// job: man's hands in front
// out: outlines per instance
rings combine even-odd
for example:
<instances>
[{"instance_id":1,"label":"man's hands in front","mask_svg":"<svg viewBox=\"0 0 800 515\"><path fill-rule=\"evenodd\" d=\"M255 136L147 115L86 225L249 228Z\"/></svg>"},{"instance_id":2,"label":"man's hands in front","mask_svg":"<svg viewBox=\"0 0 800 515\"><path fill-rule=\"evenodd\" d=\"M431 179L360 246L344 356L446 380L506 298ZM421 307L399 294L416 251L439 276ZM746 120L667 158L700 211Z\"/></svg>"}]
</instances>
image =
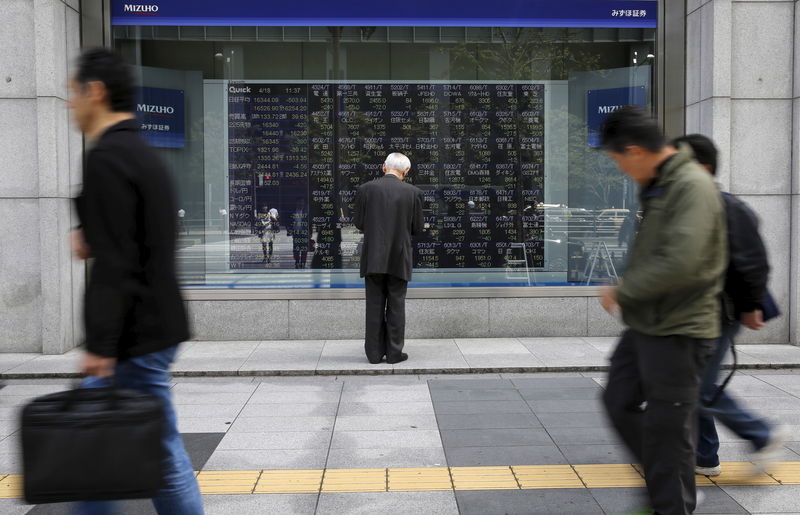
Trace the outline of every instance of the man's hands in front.
<instances>
[{"instance_id":1,"label":"man's hands in front","mask_svg":"<svg viewBox=\"0 0 800 515\"><path fill-rule=\"evenodd\" d=\"M602 287L599 297L599 302L605 311L615 317L620 311L620 307L617 300L617 287L608 286L603 288Z\"/></svg>"},{"instance_id":2,"label":"man's hands in front","mask_svg":"<svg viewBox=\"0 0 800 515\"><path fill-rule=\"evenodd\" d=\"M94 354L90 352L85 352L82 358L81 365L81 370L85 376L93 376L103 378L113 377L114 373L114 369L117 361L116 358L109 358Z\"/></svg>"},{"instance_id":3,"label":"man's hands in front","mask_svg":"<svg viewBox=\"0 0 800 515\"><path fill-rule=\"evenodd\" d=\"M84 234L82 229L73 229L70 234L70 243L72 251L75 257L80 260L85 260L91 257L91 251L85 239Z\"/></svg>"},{"instance_id":4,"label":"man's hands in front","mask_svg":"<svg viewBox=\"0 0 800 515\"><path fill-rule=\"evenodd\" d=\"M742 325L752 330L759 330L765 326L763 319L763 312L760 310L755 310L751 312L742 313L740 318Z\"/></svg>"}]
</instances>

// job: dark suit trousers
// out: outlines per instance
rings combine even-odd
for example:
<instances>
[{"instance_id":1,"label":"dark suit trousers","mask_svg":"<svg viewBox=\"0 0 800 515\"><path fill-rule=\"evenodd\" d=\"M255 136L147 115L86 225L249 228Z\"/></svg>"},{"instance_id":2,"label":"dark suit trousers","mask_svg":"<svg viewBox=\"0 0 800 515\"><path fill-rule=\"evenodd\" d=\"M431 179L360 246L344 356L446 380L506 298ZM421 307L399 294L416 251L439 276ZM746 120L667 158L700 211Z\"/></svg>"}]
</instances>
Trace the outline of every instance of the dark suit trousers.
<instances>
[{"instance_id":1,"label":"dark suit trousers","mask_svg":"<svg viewBox=\"0 0 800 515\"><path fill-rule=\"evenodd\" d=\"M609 417L624 442L643 468L649 496L655 512L661 515L680 515L693 513L696 504L695 473L696 412L699 396L699 384L705 361L712 352L714 341L677 336L657 337L628 329L622 336L611 359L608 381L603 398Z\"/></svg>"},{"instance_id":2,"label":"dark suit trousers","mask_svg":"<svg viewBox=\"0 0 800 515\"><path fill-rule=\"evenodd\" d=\"M388 274L371 274L365 276L366 306L365 352L369 361L373 363L379 363L385 354L389 360L399 358L404 345L405 319L405 299L408 282L404 280Z\"/></svg>"}]
</instances>

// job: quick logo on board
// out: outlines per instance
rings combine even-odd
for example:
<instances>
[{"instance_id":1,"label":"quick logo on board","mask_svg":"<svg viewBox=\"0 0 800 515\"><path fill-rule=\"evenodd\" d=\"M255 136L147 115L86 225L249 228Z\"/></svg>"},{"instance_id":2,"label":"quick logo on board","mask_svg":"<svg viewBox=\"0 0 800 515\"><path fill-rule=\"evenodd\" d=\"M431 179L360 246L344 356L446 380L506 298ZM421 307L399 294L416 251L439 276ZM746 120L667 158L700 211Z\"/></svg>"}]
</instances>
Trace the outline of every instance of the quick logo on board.
<instances>
[{"instance_id":1,"label":"quick logo on board","mask_svg":"<svg viewBox=\"0 0 800 515\"><path fill-rule=\"evenodd\" d=\"M123 12L128 13L138 13L152 15L158 15L159 6L155 4L144 5L146 4L123 4Z\"/></svg>"}]
</instances>

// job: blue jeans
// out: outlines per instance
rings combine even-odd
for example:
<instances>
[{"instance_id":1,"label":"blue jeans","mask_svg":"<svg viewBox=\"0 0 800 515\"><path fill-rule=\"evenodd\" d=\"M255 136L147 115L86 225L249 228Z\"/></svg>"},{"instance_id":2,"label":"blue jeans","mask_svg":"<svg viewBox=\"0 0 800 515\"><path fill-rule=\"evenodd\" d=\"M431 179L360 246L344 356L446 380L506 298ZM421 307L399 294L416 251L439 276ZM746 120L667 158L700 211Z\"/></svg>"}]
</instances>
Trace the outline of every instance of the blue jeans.
<instances>
[{"instance_id":1,"label":"blue jeans","mask_svg":"<svg viewBox=\"0 0 800 515\"><path fill-rule=\"evenodd\" d=\"M153 501L155 508L159 515L200 515L204 513L199 489L191 463L177 428L176 414L170 396L170 377L169 368L175 357L177 345L164 350L129 359L118 363L115 369L114 385L122 388L134 390L156 396L162 400L165 409L166 427L163 442L166 452L164 467L165 475L165 487ZM114 502L82 502L78 506L78 513L86 515L97 515L114 513ZM103 387L110 386L111 380L88 376L82 383L83 388Z\"/></svg>"},{"instance_id":2,"label":"blue jeans","mask_svg":"<svg viewBox=\"0 0 800 515\"><path fill-rule=\"evenodd\" d=\"M714 404L710 406L701 405L698 410L699 427L699 435L696 453L696 465L703 467L713 467L719 465L719 440L715 425L715 418L741 438L750 441L756 450L766 446L770 433L770 427L762 420L756 418L739 406L735 399L723 391ZM740 327L738 323L732 324L722 322L722 334L715 351L706 364L702 380L700 393L701 401L709 402L718 390L717 381L720 370L720 366Z\"/></svg>"}]
</instances>

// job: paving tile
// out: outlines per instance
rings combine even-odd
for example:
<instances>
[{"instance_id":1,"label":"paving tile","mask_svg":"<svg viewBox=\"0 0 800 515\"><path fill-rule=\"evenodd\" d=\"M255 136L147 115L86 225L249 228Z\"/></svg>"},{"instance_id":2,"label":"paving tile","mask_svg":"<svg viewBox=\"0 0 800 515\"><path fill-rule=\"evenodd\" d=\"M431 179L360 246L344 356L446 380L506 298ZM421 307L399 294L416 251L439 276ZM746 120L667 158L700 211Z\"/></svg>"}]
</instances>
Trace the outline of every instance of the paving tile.
<instances>
[{"instance_id":1,"label":"paving tile","mask_svg":"<svg viewBox=\"0 0 800 515\"><path fill-rule=\"evenodd\" d=\"M20 415L20 411L21 407L15 406L5 406L0 408L0 421L18 420Z\"/></svg>"},{"instance_id":2,"label":"paving tile","mask_svg":"<svg viewBox=\"0 0 800 515\"><path fill-rule=\"evenodd\" d=\"M427 430L418 429L403 431L335 431L331 445L331 449L354 448L362 448L377 449L394 447L399 448L440 448L442 444L439 432L435 430Z\"/></svg>"},{"instance_id":3,"label":"paving tile","mask_svg":"<svg viewBox=\"0 0 800 515\"><path fill-rule=\"evenodd\" d=\"M800 364L800 348L792 345L758 344L749 344L745 345L738 345L736 348L739 354L743 354L754 357L768 363L779 364Z\"/></svg>"},{"instance_id":4,"label":"paving tile","mask_svg":"<svg viewBox=\"0 0 800 515\"><path fill-rule=\"evenodd\" d=\"M249 404L283 404L306 403L338 403L340 398L341 392L337 390L327 391L272 391L258 388L249 400Z\"/></svg>"},{"instance_id":5,"label":"paving tile","mask_svg":"<svg viewBox=\"0 0 800 515\"><path fill-rule=\"evenodd\" d=\"M417 375L405 374L401 375L370 375L354 376L350 375L344 376L335 376L336 384L343 384L343 391L371 388L378 390L404 390L408 388L415 388L422 387L427 388L427 380Z\"/></svg>"},{"instance_id":6,"label":"paving tile","mask_svg":"<svg viewBox=\"0 0 800 515\"><path fill-rule=\"evenodd\" d=\"M584 428L577 428L561 427L550 431L550 434L557 445L586 444L592 445L597 444L623 444L614 429L604 427Z\"/></svg>"},{"instance_id":7,"label":"paving tile","mask_svg":"<svg viewBox=\"0 0 800 515\"><path fill-rule=\"evenodd\" d=\"M536 415L543 426L548 429L563 428L584 428L609 427L610 425L605 414L601 412L592 412L588 413L584 412L570 413L540 413Z\"/></svg>"},{"instance_id":8,"label":"paving tile","mask_svg":"<svg viewBox=\"0 0 800 515\"><path fill-rule=\"evenodd\" d=\"M448 401L518 401L523 399L517 391L512 389L491 389L487 390L477 389L436 389L431 391L431 397L435 402Z\"/></svg>"},{"instance_id":9,"label":"paving tile","mask_svg":"<svg viewBox=\"0 0 800 515\"><path fill-rule=\"evenodd\" d=\"M254 514L259 513L263 514L270 513L285 515L314 515L316 508L317 494L260 494L258 495L208 495L203 497L203 502L206 515Z\"/></svg>"},{"instance_id":10,"label":"paving tile","mask_svg":"<svg viewBox=\"0 0 800 515\"><path fill-rule=\"evenodd\" d=\"M590 488L589 491L596 501L606 513L611 514L631 513L639 511L650 505L649 499L646 488Z\"/></svg>"},{"instance_id":11,"label":"paving tile","mask_svg":"<svg viewBox=\"0 0 800 515\"><path fill-rule=\"evenodd\" d=\"M470 402L462 401L443 401L435 403L435 409L437 414L479 414L502 413L532 413L530 408L524 401L474 401Z\"/></svg>"},{"instance_id":12,"label":"paving tile","mask_svg":"<svg viewBox=\"0 0 800 515\"><path fill-rule=\"evenodd\" d=\"M468 364L471 368L484 369L504 369L515 370L546 367L544 362L532 354L516 354L510 353L497 355L491 354L466 354L465 358Z\"/></svg>"},{"instance_id":13,"label":"paving tile","mask_svg":"<svg viewBox=\"0 0 800 515\"><path fill-rule=\"evenodd\" d=\"M191 382L179 382L174 385L172 389L173 395L184 394L204 394L208 393L229 394L252 394L256 389L258 385L250 381L240 383L239 378L191 378L196 380ZM223 379L226 381L210 381L210 379ZM189 378L177 378L178 380L189 379Z\"/></svg>"},{"instance_id":14,"label":"paving tile","mask_svg":"<svg viewBox=\"0 0 800 515\"><path fill-rule=\"evenodd\" d=\"M339 406L339 416L362 415L415 415L434 414L433 404L430 402L407 402L398 404L396 403L368 403L342 402Z\"/></svg>"},{"instance_id":15,"label":"paving tile","mask_svg":"<svg viewBox=\"0 0 800 515\"><path fill-rule=\"evenodd\" d=\"M326 467L331 468L364 468L387 467L438 467L447 465L444 450L440 447L410 448L388 448L366 449L350 448L330 449Z\"/></svg>"},{"instance_id":16,"label":"paving tile","mask_svg":"<svg viewBox=\"0 0 800 515\"><path fill-rule=\"evenodd\" d=\"M633 459L626 447L622 445L607 444L593 445L577 444L579 445L568 444L558 446L570 464L623 464L632 463Z\"/></svg>"},{"instance_id":17,"label":"paving tile","mask_svg":"<svg viewBox=\"0 0 800 515\"><path fill-rule=\"evenodd\" d=\"M211 373L236 373L247 358L243 357L225 357L203 356L188 356L186 357L179 357L174 364L172 368L172 372L188 372Z\"/></svg>"},{"instance_id":18,"label":"paving tile","mask_svg":"<svg viewBox=\"0 0 800 515\"><path fill-rule=\"evenodd\" d=\"M547 366L607 366L607 355L603 352L579 338L569 339L557 338L559 339L520 339L521 343Z\"/></svg>"},{"instance_id":19,"label":"paving tile","mask_svg":"<svg viewBox=\"0 0 800 515\"><path fill-rule=\"evenodd\" d=\"M252 379L256 386L262 390L283 391L315 391L340 390L342 383L334 376L257 376Z\"/></svg>"},{"instance_id":20,"label":"paving tile","mask_svg":"<svg viewBox=\"0 0 800 515\"><path fill-rule=\"evenodd\" d=\"M603 389L596 384L594 388L576 388L554 389L526 388L521 388L518 390L521 396L527 401L546 400L598 400L602 397Z\"/></svg>"},{"instance_id":21,"label":"paving tile","mask_svg":"<svg viewBox=\"0 0 800 515\"><path fill-rule=\"evenodd\" d=\"M231 420L235 419L243 408L243 405L211 404L192 404L190 405L175 405L175 409L178 419L185 417L190 418L201 418L205 417L212 418L227 418Z\"/></svg>"},{"instance_id":22,"label":"paving tile","mask_svg":"<svg viewBox=\"0 0 800 515\"><path fill-rule=\"evenodd\" d=\"M752 513L798 513L798 497L800 497L800 486L784 485L782 486L727 486L721 487L729 496L746 510Z\"/></svg>"},{"instance_id":23,"label":"paving tile","mask_svg":"<svg viewBox=\"0 0 800 515\"><path fill-rule=\"evenodd\" d=\"M338 403L332 402L317 402L313 403L291 403L271 404L249 403L244 407L238 417L294 416L335 416L338 408Z\"/></svg>"},{"instance_id":24,"label":"paving tile","mask_svg":"<svg viewBox=\"0 0 800 515\"><path fill-rule=\"evenodd\" d=\"M530 515L541 514L580 515L603 514L603 510L594 499L589 491L585 489L552 489L550 490L488 491L459 491L455 493L461 515Z\"/></svg>"},{"instance_id":25,"label":"paving tile","mask_svg":"<svg viewBox=\"0 0 800 515\"><path fill-rule=\"evenodd\" d=\"M243 385L252 384L254 378L250 377L223 376L219 377L199 376L173 376L172 381L176 386L180 384L209 385L222 385L239 384Z\"/></svg>"},{"instance_id":26,"label":"paving tile","mask_svg":"<svg viewBox=\"0 0 800 515\"><path fill-rule=\"evenodd\" d=\"M342 340L340 341L326 341L317 365L317 370L324 371L351 370L373 370L382 373L391 373L391 366L384 363L376 365L368 362L364 353L364 344L363 340Z\"/></svg>"},{"instance_id":27,"label":"paving tile","mask_svg":"<svg viewBox=\"0 0 800 515\"><path fill-rule=\"evenodd\" d=\"M456 430L441 430L441 436L444 447L489 447L500 444L507 446L532 446L553 444L553 441L544 429L460 429Z\"/></svg>"},{"instance_id":28,"label":"paving tile","mask_svg":"<svg viewBox=\"0 0 800 515\"><path fill-rule=\"evenodd\" d=\"M384 430L406 430L419 429L434 430L438 428L435 415L403 415L401 416L339 416L336 421L335 431Z\"/></svg>"},{"instance_id":29,"label":"paving tile","mask_svg":"<svg viewBox=\"0 0 800 515\"><path fill-rule=\"evenodd\" d=\"M135 500L116 501L114 505L115 513L119 513L127 515L157 515L155 510L150 500L139 499ZM55 503L53 504L44 504L31 507L27 514L34 515L72 515L77 512L77 503Z\"/></svg>"},{"instance_id":30,"label":"paving tile","mask_svg":"<svg viewBox=\"0 0 800 515\"><path fill-rule=\"evenodd\" d=\"M75 353L60 355L40 355L32 359L25 360L7 369L2 373L15 374L50 374L54 373L67 374L77 374L79 371L79 355Z\"/></svg>"},{"instance_id":31,"label":"paving tile","mask_svg":"<svg viewBox=\"0 0 800 515\"><path fill-rule=\"evenodd\" d=\"M246 450L251 449L255 450L272 449L326 449L330 446L331 436L331 431L283 431L279 432L271 432L245 433L241 432L229 433L222 439L218 446L218 450Z\"/></svg>"},{"instance_id":32,"label":"paving tile","mask_svg":"<svg viewBox=\"0 0 800 515\"><path fill-rule=\"evenodd\" d=\"M0 499L0 513L3 513L5 515L23 515L27 513L31 510L31 505L22 504L19 500L15 499Z\"/></svg>"},{"instance_id":33,"label":"paving tile","mask_svg":"<svg viewBox=\"0 0 800 515\"><path fill-rule=\"evenodd\" d=\"M567 464L567 460L558 448L553 444L548 445L524 446L463 447L446 447L445 452L449 466L461 466L466 467L477 466L530 465L534 464L541 465L556 465Z\"/></svg>"},{"instance_id":34,"label":"paving tile","mask_svg":"<svg viewBox=\"0 0 800 515\"><path fill-rule=\"evenodd\" d=\"M510 389L515 389L514 383L507 379L501 379L497 378L487 379L472 378L466 379L460 378L429 379L428 384L431 390L438 389L454 389L458 390L465 389L475 390Z\"/></svg>"},{"instance_id":35,"label":"paving tile","mask_svg":"<svg viewBox=\"0 0 800 515\"><path fill-rule=\"evenodd\" d=\"M235 419L232 417L228 418L206 417L197 418L191 417L179 417L177 423L179 431L183 433L224 433L228 431L232 425Z\"/></svg>"},{"instance_id":36,"label":"paving tile","mask_svg":"<svg viewBox=\"0 0 800 515\"><path fill-rule=\"evenodd\" d=\"M369 383L353 382L346 380L342 381L343 389L343 396L351 396L368 393L378 393L383 392L389 394L402 393L427 394L429 390L427 383L418 379L418 376L414 375L387 376L380 375L376 376L363 376L373 380ZM410 378L413 382L402 382L397 380L406 377ZM391 381L394 377L395 381Z\"/></svg>"},{"instance_id":37,"label":"paving tile","mask_svg":"<svg viewBox=\"0 0 800 515\"><path fill-rule=\"evenodd\" d=\"M459 515L458 507L453 492L384 492L382 493L324 493L320 495L317 515L339 515L345 513L355 515L373 515L379 513L390 515Z\"/></svg>"},{"instance_id":38,"label":"paving tile","mask_svg":"<svg viewBox=\"0 0 800 515\"><path fill-rule=\"evenodd\" d=\"M328 449L306 449L284 450L269 449L271 450L217 450L212 454L203 470L241 470L282 469L320 469L324 467Z\"/></svg>"},{"instance_id":39,"label":"paving tile","mask_svg":"<svg viewBox=\"0 0 800 515\"><path fill-rule=\"evenodd\" d=\"M437 419L440 430L455 429L481 429L504 428L537 428L542 427L536 416L530 413L501 413L497 414L470 414L466 415L438 414L436 418Z\"/></svg>"},{"instance_id":40,"label":"paving tile","mask_svg":"<svg viewBox=\"0 0 800 515\"><path fill-rule=\"evenodd\" d=\"M0 390L0 397L13 396L32 397L36 397L58 392L61 392L70 389L66 385L59 383L55 384L8 384Z\"/></svg>"},{"instance_id":41,"label":"paving tile","mask_svg":"<svg viewBox=\"0 0 800 515\"><path fill-rule=\"evenodd\" d=\"M453 340L433 340L422 342L407 341L403 351L409 354L409 360L393 365L393 369L398 370L405 370L421 368L426 369L465 369L469 366Z\"/></svg>"},{"instance_id":42,"label":"paving tile","mask_svg":"<svg viewBox=\"0 0 800 515\"><path fill-rule=\"evenodd\" d=\"M749 461L752 457L753 448L749 442L722 442L720 445L719 455L722 461L732 462ZM776 455L776 459L780 461L793 461L798 459L797 454L788 448L782 448Z\"/></svg>"},{"instance_id":43,"label":"paving tile","mask_svg":"<svg viewBox=\"0 0 800 515\"><path fill-rule=\"evenodd\" d=\"M455 342L459 349L465 357L469 355L507 355L511 354L530 355L530 351L515 338L477 338L473 339L467 338L465 339L456 339Z\"/></svg>"},{"instance_id":44,"label":"paving tile","mask_svg":"<svg viewBox=\"0 0 800 515\"><path fill-rule=\"evenodd\" d=\"M180 392L173 392L172 398L174 405L221 404L244 406L249 400L252 393L220 393L211 391L203 392Z\"/></svg>"},{"instance_id":45,"label":"paving tile","mask_svg":"<svg viewBox=\"0 0 800 515\"><path fill-rule=\"evenodd\" d=\"M599 400L538 400L526 401L534 413L565 413L588 412L603 412L604 408Z\"/></svg>"},{"instance_id":46,"label":"paving tile","mask_svg":"<svg viewBox=\"0 0 800 515\"><path fill-rule=\"evenodd\" d=\"M428 389L415 389L406 391L386 390L349 390L343 392L341 402L361 402L365 403L384 402L398 403L411 402L424 402L432 400Z\"/></svg>"},{"instance_id":47,"label":"paving tile","mask_svg":"<svg viewBox=\"0 0 800 515\"><path fill-rule=\"evenodd\" d=\"M504 373L500 374L503 379L508 379L512 380L516 379L545 378L557 378L580 377L584 377L581 372L573 372L575 371L565 372L554 371L552 372L530 372Z\"/></svg>"},{"instance_id":48,"label":"paving tile","mask_svg":"<svg viewBox=\"0 0 800 515\"><path fill-rule=\"evenodd\" d=\"M301 370L314 369L322 352L324 340L293 340L291 341L283 341L261 342L248 357L241 367L240 371L279 370Z\"/></svg>"},{"instance_id":49,"label":"paving tile","mask_svg":"<svg viewBox=\"0 0 800 515\"><path fill-rule=\"evenodd\" d=\"M224 436L224 433L185 433L181 435L186 450L189 455L194 470L200 470L205 464L217 447Z\"/></svg>"},{"instance_id":50,"label":"paving tile","mask_svg":"<svg viewBox=\"0 0 800 515\"><path fill-rule=\"evenodd\" d=\"M213 342L197 342L181 353L177 361L186 358L193 357L243 358L248 358L258 346L260 342L252 341L229 341L221 342L215 341Z\"/></svg>"},{"instance_id":51,"label":"paving tile","mask_svg":"<svg viewBox=\"0 0 800 515\"><path fill-rule=\"evenodd\" d=\"M597 384L592 379L584 377L557 377L553 378L533 377L525 378L512 379L512 382L515 387L521 389L540 389L555 390L577 388L596 388Z\"/></svg>"},{"instance_id":52,"label":"paving tile","mask_svg":"<svg viewBox=\"0 0 800 515\"><path fill-rule=\"evenodd\" d=\"M334 425L335 417L331 417L277 416L273 417L241 417L236 419L229 430L231 432L240 432L244 433L249 432L302 431L332 431Z\"/></svg>"}]
</instances>

